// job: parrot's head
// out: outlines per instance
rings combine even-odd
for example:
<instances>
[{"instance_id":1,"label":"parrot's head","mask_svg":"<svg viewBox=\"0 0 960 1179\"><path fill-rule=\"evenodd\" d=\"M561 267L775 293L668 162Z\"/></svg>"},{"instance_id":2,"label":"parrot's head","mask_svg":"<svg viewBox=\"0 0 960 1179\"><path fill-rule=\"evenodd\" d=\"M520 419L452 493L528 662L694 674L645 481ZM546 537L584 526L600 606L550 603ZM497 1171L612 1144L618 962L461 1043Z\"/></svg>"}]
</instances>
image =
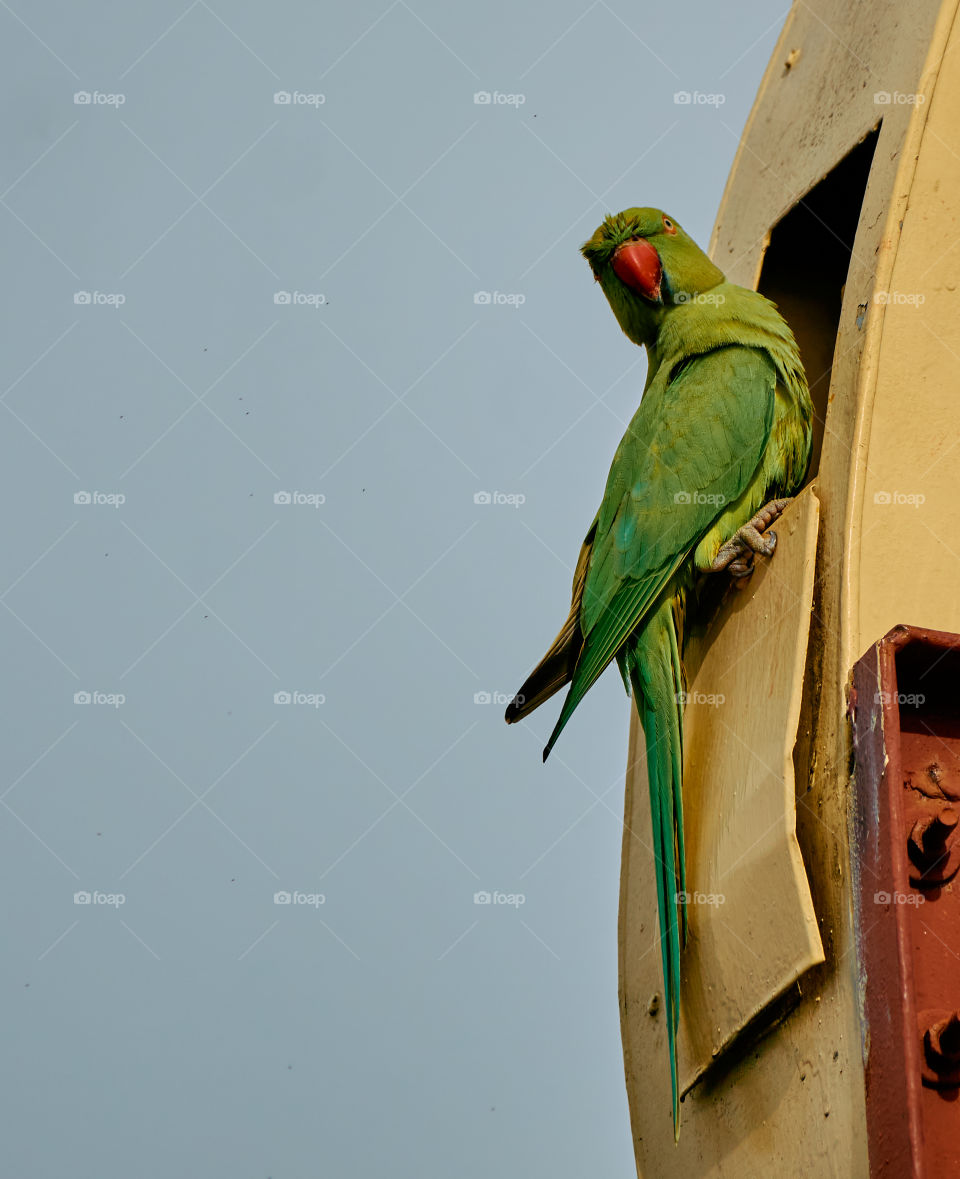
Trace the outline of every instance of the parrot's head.
<instances>
[{"instance_id":1,"label":"parrot's head","mask_svg":"<svg viewBox=\"0 0 960 1179\"><path fill-rule=\"evenodd\" d=\"M660 210L652 208L633 208L607 218L581 249L626 335L637 344L649 344L654 341L663 317L672 307L690 302L694 297L724 281L724 275L675 221Z\"/></svg>"}]
</instances>

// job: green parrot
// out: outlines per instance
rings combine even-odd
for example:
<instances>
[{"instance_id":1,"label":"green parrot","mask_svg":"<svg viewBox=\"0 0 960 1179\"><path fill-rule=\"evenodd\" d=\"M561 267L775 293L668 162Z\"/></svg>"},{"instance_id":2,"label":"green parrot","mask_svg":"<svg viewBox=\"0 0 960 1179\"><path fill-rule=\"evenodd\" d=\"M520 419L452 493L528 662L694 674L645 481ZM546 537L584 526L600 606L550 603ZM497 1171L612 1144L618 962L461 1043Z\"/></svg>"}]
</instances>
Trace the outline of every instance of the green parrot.
<instances>
[{"instance_id":1,"label":"green parrot","mask_svg":"<svg viewBox=\"0 0 960 1179\"><path fill-rule=\"evenodd\" d=\"M675 1138L680 1124L676 1047L680 1000L680 945L686 934L684 845L682 811L682 742L685 681L682 659L685 611L699 575L725 570L741 579L752 571L755 553L773 556L777 533L768 530L802 483L810 457L812 405L795 338L773 304L758 293L731 283L674 220L655 208L633 208L608 217L581 249L626 336L648 350L648 371L641 403L615 453L600 508L585 537L574 572L571 613L549 650L506 709L507 723L519 722L567 683L571 685L544 754L544 761L583 696L614 659L637 708L645 739L653 835Z\"/></svg>"}]
</instances>

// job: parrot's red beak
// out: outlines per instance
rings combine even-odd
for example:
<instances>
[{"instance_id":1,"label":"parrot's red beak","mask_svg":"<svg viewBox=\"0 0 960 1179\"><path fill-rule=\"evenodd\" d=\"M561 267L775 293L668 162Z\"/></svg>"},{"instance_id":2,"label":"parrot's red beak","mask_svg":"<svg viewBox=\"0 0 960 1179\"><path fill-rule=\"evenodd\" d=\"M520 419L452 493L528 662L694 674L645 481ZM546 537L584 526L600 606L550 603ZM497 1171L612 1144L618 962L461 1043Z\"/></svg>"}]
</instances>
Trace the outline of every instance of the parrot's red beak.
<instances>
[{"instance_id":1,"label":"parrot's red beak","mask_svg":"<svg viewBox=\"0 0 960 1179\"><path fill-rule=\"evenodd\" d=\"M662 268L659 256L655 248L644 238L626 242L619 247L613 255L612 264L615 274L629 287L651 301L657 303L662 303L660 290L662 275Z\"/></svg>"}]
</instances>

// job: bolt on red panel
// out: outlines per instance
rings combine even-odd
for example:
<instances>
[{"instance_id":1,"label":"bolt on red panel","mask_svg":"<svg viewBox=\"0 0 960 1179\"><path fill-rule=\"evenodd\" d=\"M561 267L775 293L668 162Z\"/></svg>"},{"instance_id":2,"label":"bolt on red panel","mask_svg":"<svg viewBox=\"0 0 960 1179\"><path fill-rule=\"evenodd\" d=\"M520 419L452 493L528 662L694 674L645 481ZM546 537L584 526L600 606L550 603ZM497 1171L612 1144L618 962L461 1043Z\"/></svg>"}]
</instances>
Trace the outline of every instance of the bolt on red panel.
<instances>
[{"instance_id":1,"label":"bolt on red panel","mask_svg":"<svg viewBox=\"0 0 960 1179\"><path fill-rule=\"evenodd\" d=\"M854 735L855 771L854 831L851 847L871 1176L893 1179L960 1174L960 877L960 635L899 626L871 648L855 666L850 704Z\"/></svg>"}]
</instances>

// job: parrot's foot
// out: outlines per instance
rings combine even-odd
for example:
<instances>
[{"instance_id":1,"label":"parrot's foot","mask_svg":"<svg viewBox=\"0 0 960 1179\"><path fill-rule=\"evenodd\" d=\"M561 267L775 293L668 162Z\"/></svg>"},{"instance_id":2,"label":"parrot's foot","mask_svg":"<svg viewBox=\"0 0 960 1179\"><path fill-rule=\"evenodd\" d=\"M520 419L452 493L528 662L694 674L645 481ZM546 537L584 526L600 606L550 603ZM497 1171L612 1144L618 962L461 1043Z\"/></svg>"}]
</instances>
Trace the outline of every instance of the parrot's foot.
<instances>
[{"instance_id":1,"label":"parrot's foot","mask_svg":"<svg viewBox=\"0 0 960 1179\"><path fill-rule=\"evenodd\" d=\"M721 572L726 570L736 579L742 581L754 571L754 555L758 553L768 557L772 556L776 548L777 533L765 531L778 519L789 503L790 499L778 499L769 502L754 517L738 530L734 537L720 548L715 559L709 568L710 572Z\"/></svg>"}]
</instances>

